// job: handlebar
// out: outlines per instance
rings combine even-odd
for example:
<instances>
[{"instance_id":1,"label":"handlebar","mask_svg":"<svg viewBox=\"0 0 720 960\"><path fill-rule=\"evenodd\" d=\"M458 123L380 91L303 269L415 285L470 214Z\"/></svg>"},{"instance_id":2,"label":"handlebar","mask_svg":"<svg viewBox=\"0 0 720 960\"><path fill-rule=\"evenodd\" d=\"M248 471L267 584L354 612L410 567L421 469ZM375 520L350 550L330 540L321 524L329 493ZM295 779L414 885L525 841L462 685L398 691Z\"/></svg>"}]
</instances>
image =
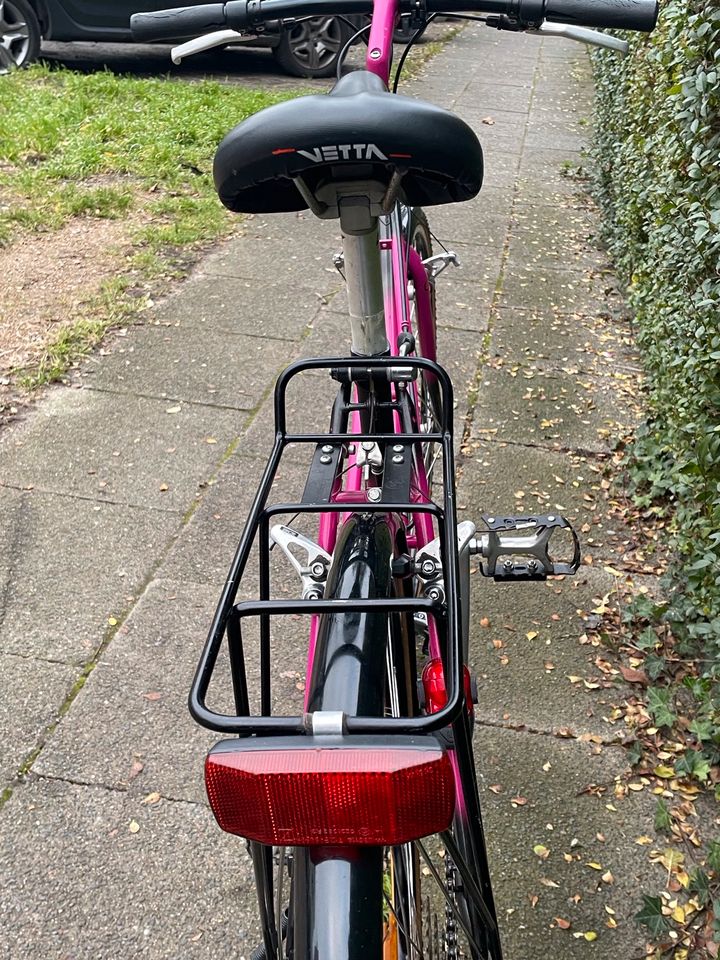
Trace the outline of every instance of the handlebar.
<instances>
[{"instance_id":1,"label":"handlebar","mask_svg":"<svg viewBox=\"0 0 720 960\"><path fill-rule=\"evenodd\" d=\"M372 14L372 0L229 0L225 3L216 3L136 14L131 17L131 28L134 39L141 42L175 40L195 37L221 29L245 30L271 20L327 14ZM592 27L624 29L650 32L655 27L658 14L658 0L425 0L424 7L428 13L472 12L494 14L509 18L515 29L536 28L544 21ZM400 0L400 13L417 13L418 3L414 0Z\"/></svg>"}]
</instances>

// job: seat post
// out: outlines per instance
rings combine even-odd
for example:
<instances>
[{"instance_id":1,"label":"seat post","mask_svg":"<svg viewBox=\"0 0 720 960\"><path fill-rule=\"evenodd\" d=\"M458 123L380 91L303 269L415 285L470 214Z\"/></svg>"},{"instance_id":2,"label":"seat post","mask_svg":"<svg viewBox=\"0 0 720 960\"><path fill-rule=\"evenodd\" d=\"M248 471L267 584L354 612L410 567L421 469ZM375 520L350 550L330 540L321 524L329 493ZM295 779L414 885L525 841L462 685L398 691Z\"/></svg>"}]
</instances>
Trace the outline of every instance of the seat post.
<instances>
[{"instance_id":1,"label":"seat post","mask_svg":"<svg viewBox=\"0 0 720 960\"><path fill-rule=\"evenodd\" d=\"M368 198L348 197L340 201L340 218L352 339L352 353L361 356L374 356L387 354L389 348L385 327L385 315L378 218L370 215ZM352 202L359 200L366 201L362 203Z\"/></svg>"}]
</instances>

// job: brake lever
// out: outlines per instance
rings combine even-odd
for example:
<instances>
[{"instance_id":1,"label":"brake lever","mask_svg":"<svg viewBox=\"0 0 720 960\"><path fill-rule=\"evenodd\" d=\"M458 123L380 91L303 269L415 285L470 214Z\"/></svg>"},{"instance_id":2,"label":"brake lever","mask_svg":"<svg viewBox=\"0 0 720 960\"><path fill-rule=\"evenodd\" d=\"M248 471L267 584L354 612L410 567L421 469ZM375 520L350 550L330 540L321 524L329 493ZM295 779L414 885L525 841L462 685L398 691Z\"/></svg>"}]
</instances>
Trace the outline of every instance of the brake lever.
<instances>
[{"instance_id":1,"label":"brake lever","mask_svg":"<svg viewBox=\"0 0 720 960\"><path fill-rule=\"evenodd\" d=\"M578 26L555 23L543 22L539 27L528 29L527 33L542 37L556 37L569 39L589 45L605 48L621 54L625 58L629 52L629 42L601 32Z\"/></svg>"},{"instance_id":2,"label":"brake lever","mask_svg":"<svg viewBox=\"0 0 720 960\"><path fill-rule=\"evenodd\" d=\"M486 25L498 30L513 32L521 32L540 37L552 37L565 38L586 44L605 48L619 53L623 56L628 56L629 46L628 42L613 36L583 27L544 21L536 26L529 25L506 15L491 15L486 18Z\"/></svg>"},{"instance_id":3,"label":"brake lever","mask_svg":"<svg viewBox=\"0 0 720 960\"><path fill-rule=\"evenodd\" d=\"M173 63L179 65L185 58L243 38L243 34L235 30L227 29L225 30L217 31L192 39L172 48L171 57Z\"/></svg>"}]
</instances>

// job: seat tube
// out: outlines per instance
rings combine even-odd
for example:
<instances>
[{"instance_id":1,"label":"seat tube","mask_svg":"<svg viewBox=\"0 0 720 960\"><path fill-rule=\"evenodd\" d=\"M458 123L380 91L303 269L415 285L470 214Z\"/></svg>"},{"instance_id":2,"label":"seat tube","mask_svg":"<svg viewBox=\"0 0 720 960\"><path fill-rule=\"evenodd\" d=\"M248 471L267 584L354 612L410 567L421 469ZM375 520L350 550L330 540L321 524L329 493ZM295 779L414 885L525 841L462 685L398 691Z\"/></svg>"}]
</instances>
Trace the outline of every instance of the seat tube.
<instances>
[{"instance_id":1,"label":"seat tube","mask_svg":"<svg viewBox=\"0 0 720 960\"><path fill-rule=\"evenodd\" d=\"M374 356L386 354L389 349L385 326L385 310L378 222L376 217L371 218L370 226L359 229L351 222L355 217L341 215L341 224L345 271L352 338L352 353L359 356Z\"/></svg>"}]
</instances>

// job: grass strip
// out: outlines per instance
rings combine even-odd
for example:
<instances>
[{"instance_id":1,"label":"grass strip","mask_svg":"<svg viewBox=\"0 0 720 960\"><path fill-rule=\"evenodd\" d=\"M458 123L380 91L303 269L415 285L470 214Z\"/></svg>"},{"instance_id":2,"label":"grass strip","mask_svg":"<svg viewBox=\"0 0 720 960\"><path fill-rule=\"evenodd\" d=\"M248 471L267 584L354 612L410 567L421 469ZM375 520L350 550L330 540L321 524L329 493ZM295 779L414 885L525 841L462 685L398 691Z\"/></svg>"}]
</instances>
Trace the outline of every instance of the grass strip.
<instances>
[{"instance_id":1,"label":"grass strip","mask_svg":"<svg viewBox=\"0 0 720 960\"><path fill-rule=\"evenodd\" d=\"M8 247L24 236L58 231L75 218L87 217L125 220L130 256L118 254L118 273L100 286L69 325L64 326L33 367L16 373L15 381L28 388L58 379L76 359L97 344L110 324L129 321L144 305L143 286L184 273L189 250L228 234L238 220L219 204L212 181L212 163L217 144L231 128L258 110L301 93L301 89L273 93L210 80L177 83L166 78L140 78L103 71L89 74L37 65L2 78L0 114L0 247Z\"/></svg>"}]
</instances>

